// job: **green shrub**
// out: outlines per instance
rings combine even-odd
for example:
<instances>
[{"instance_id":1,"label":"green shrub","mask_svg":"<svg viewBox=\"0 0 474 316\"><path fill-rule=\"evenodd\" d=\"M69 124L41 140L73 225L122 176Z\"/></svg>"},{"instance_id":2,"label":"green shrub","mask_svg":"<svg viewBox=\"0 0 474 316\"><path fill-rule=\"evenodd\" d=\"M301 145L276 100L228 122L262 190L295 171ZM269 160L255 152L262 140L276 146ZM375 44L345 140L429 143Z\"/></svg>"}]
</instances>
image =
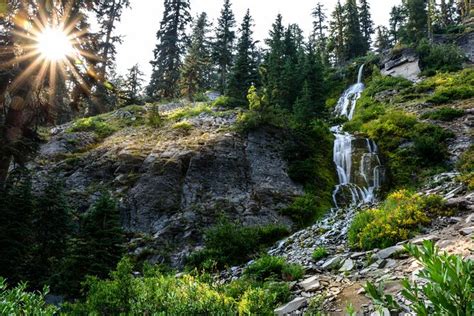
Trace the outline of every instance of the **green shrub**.
<instances>
[{"instance_id":1,"label":"green shrub","mask_svg":"<svg viewBox=\"0 0 474 316\"><path fill-rule=\"evenodd\" d=\"M469 190L473 190L474 188L474 146L471 145L471 146L466 152L462 154L459 161L457 165L458 170L461 172L461 181L463 181L467 185Z\"/></svg>"},{"instance_id":2,"label":"green shrub","mask_svg":"<svg viewBox=\"0 0 474 316\"><path fill-rule=\"evenodd\" d=\"M328 256L328 252L326 248L324 247L319 247L315 249L312 255L312 259L315 261L318 261Z\"/></svg>"},{"instance_id":3,"label":"green shrub","mask_svg":"<svg viewBox=\"0 0 474 316\"><path fill-rule=\"evenodd\" d=\"M47 316L52 316L57 314L59 310L54 306L45 304L45 297L48 293L48 289L46 288L41 292L26 292L27 284L21 284L14 288L9 288L6 283L6 280L0 277L0 313L3 315L15 315L20 316L24 315Z\"/></svg>"},{"instance_id":4,"label":"green shrub","mask_svg":"<svg viewBox=\"0 0 474 316\"><path fill-rule=\"evenodd\" d=\"M420 227L431 223L432 218L448 213L444 202L441 198L432 196L427 197L412 193L405 190L400 190L389 195L387 199L379 209L373 209L361 212L354 219L350 227L348 234L349 243L352 248L370 250L376 248L386 248L411 237L418 231Z\"/></svg>"},{"instance_id":5,"label":"green shrub","mask_svg":"<svg viewBox=\"0 0 474 316\"><path fill-rule=\"evenodd\" d=\"M244 101L232 97L224 96L220 96L213 102L212 106L215 107L232 108L243 107L247 107L247 103Z\"/></svg>"},{"instance_id":6,"label":"green shrub","mask_svg":"<svg viewBox=\"0 0 474 316\"><path fill-rule=\"evenodd\" d=\"M464 52L456 45L448 44L433 44L426 40L422 40L416 49L420 59L420 65L425 75L433 75L438 71L445 72L449 72L461 70L463 63L466 59Z\"/></svg>"},{"instance_id":7,"label":"green shrub","mask_svg":"<svg viewBox=\"0 0 474 316\"><path fill-rule=\"evenodd\" d=\"M205 245L204 249L193 254L187 260L188 265L192 267L198 267L206 269L213 268L222 268L229 265L234 265L243 263L251 259L252 257L265 248L270 246L278 240L289 234L288 230L285 226L273 225L250 227L243 227L235 223L223 220L214 227L206 231L204 241Z\"/></svg>"},{"instance_id":8,"label":"green shrub","mask_svg":"<svg viewBox=\"0 0 474 316\"><path fill-rule=\"evenodd\" d=\"M437 104L443 104L451 102L457 100L462 100L472 98L474 97L474 87L465 85L454 87L455 86L446 87L441 87L436 90L433 96L428 99L428 101Z\"/></svg>"},{"instance_id":9,"label":"green shrub","mask_svg":"<svg viewBox=\"0 0 474 316\"><path fill-rule=\"evenodd\" d=\"M199 93L194 96L194 101L197 102L209 102L210 100L206 93Z\"/></svg>"},{"instance_id":10,"label":"green shrub","mask_svg":"<svg viewBox=\"0 0 474 316\"><path fill-rule=\"evenodd\" d=\"M243 274L258 281L264 281L269 279L276 280L289 281L293 281L301 279L304 275L304 271L303 267L297 264L291 264L287 263L285 259L281 257L275 257L266 255L258 259L248 267L247 267Z\"/></svg>"},{"instance_id":11,"label":"green shrub","mask_svg":"<svg viewBox=\"0 0 474 316\"><path fill-rule=\"evenodd\" d=\"M197 105L190 105L176 110L169 115L169 118L175 122L180 121L184 119L187 119L198 116L203 113L212 114L212 108L210 105L206 104L199 104Z\"/></svg>"},{"instance_id":12,"label":"green shrub","mask_svg":"<svg viewBox=\"0 0 474 316\"><path fill-rule=\"evenodd\" d=\"M414 84L412 82L406 79L401 77L381 76L375 76L372 80L366 89L364 95L371 97L375 96L378 93L388 90L395 90L399 91L406 88L410 87Z\"/></svg>"},{"instance_id":13,"label":"green shrub","mask_svg":"<svg viewBox=\"0 0 474 316\"><path fill-rule=\"evenodd\" d=\"M113 126L103 118L99 116L95 117L84 118L79 120L73 123L72 127L68 130L71 132L94 132L98 137L102 139L107 137L115 133L118 129Z\"/></svg>"},{"instance_id":14,"label":"green shrub","mask_svg":"<svg viewBox=\"0 0 474 316\"><path fill-rule=\"evenodd\" d=\"M472 315L474 312L474 280L473 276L474 266L474 261L470 260L465 260L460 256L444 253L440 253L431 241L426 241L422 247L410 245L406 246L407 251L424 267L417 275L429 283L423 286L417 283L412 283L406 279L402 283L403 286L402 295L409 303L410 308L418 315L426 316L431 315ZM368 294L376 305L388 308L395 312L401 312L402 310L393 296L385 294L382 286L377 287L368 282L365 288ZM426 299L432 304L427 304Z\"/></svg>"},{"instance_id":15,"label":"green shrub","mask_svg":"<svg viewBox=\"0 0 474 316\"><path fill-rule=\"evenodd\" d=\"M464 116L464 110L457 109L445 107L426 113L421 117L424 119L429 119L443 121L452 121L460 117Z\"/></svg>"},{"instance_id":16,"label":"green shrub","mask_svg":"<svg viewBox=\"0 0 474 316\"><path fill-rule=\"evenodd\" d=\"M147 112L147 116L146 123L147 125L154 128L158 128L162 126L163 124L163 119L159 111L158 105L153 105L149 111Z\"/></svg>"},{"instance_id":17,"label":"green shrub","mask_svg":"<svg viewBox=\"0 0 474 316\"><path fill-rule=\"evenodd\" d=\"M183 121L176 123L173 125L173 129L178 130L185 131L183 132L188 132L193 129L193 125L190 122L186 121Z\"/></svg>"}]
</instances>

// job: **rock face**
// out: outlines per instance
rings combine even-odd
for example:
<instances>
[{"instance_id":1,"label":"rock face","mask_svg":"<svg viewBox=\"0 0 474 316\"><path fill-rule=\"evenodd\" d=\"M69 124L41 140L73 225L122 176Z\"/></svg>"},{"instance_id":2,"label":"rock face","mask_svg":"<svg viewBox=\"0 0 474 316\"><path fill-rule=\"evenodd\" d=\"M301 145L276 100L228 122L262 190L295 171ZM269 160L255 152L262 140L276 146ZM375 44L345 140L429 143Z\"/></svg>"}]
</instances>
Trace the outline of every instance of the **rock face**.
<instances>
[{"instance_id":1,"label":"rock face","mask_svg":"<svg viewBox=\"0 0 474 316\"><path fill-rule=\"evenodd\" d=\"M382 70L382 74L387 76L400 77L413 81L416 81L421 71L418 57L414 51L410 49L406 49L397 55L392 56L388 56L385 61L382 62L384 66Z\"/></svg>"},{"instance_id":2,"label":"rock face","mask_svg":"<svg viewBox=\"0 0 474 316\"><path fill-rule=\"evenodd\" d=\"M287 173L287 164L283 157L285 138L281 131L268 129L258 130L245 135L230 131L236 119L236 114L220 115L204 113L187 121L192 125L192 131L184 132L174 129L153 130L145 127L123 129L85 153L76 153L77 147L91 146L95 139L89 134L82 135L69 134L63 130L43 147L35 165L36 183L40 187L46 175L56 171L59 177L63 179L72 204L81 211L85 211L95 199L94 195L98 187L105 187L118 197L124 225L130 232L143 233L153 237L154 247L157 253L155 261L165 260L164 248L173 265L179 266L187 254L199 244L203 230L213 225L221 214L248 226L279 223L291 226L292 222L278 212L288 206L295 197L303 194L303 188L292 182ZM53 158L68 154L75 157L73 162ZM80 138L82 143L69 140Z\"/></svg>"},{"instance_id":3,"label":"rock face","mask_svg":"<svg viewBox=\"0 0 474 316\"><path fill-rule=\"evenodd\" d=\"M474 31L472 31L462 36L457 40L457 44L465 53L467 57L471 63L474 63ZM474 20L470 22L474 25Z\"/></svg>"}]
</instances>

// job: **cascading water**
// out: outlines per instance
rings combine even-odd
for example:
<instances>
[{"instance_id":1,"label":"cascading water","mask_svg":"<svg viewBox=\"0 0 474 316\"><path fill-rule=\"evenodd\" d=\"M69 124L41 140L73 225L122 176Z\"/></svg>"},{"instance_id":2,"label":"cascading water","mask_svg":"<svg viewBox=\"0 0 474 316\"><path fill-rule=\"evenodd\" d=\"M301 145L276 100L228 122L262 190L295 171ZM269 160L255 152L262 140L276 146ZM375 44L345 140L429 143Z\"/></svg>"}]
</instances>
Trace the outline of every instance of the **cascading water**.
<instances>
[{"instance_id":1,"label":"cascading water","mask_svg":"<svg viewBox=\"0 0 474 316\"><path fill-rule=\"evenodd\" d=\"M381 186L383 178L383 168L379 159L377 146L372 140L355 136L343 131L342 125L331 127L331 131L335 137L333 156L339 183L334 189L333 198L335 206L321 221L310 227L297 233L282 241L274 248L270 250L268 254L283 256L291 262L297 262L309 267L313 264L310 259L312 251L319 246L335 249L345 242L350 224L356 213L358 207L375 202L377 189ZM356 105L365 87L362 81L364 66L359 68L358 82L347 89L343 94L337 104L335 114L340 117L346 117L351 120L356 110Z\"/></svg>"}]
</instances>

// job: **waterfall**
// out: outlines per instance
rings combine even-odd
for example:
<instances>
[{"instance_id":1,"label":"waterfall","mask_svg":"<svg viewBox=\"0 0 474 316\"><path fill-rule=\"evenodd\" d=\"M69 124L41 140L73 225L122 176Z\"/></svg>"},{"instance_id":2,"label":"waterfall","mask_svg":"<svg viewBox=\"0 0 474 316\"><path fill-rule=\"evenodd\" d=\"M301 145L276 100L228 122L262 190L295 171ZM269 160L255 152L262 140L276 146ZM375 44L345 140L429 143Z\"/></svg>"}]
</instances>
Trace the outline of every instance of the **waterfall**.
<instances>
[{"instance_id":1,"label":"waterfall","mask_svg":"<svg viewBox=\"0 0 474 316\"><path fill-rule=\"evenodd\" d=\"M362 146L356 137L342 130L342 125L331 127L331 130L335 137L333 156L339 183L336 187L333 193L333 198L336 208L338 208L341 200L347 205L357 205L374 202L376 189L380 188L382 180L382 169L380 160L378 156L378 149L376 144L369 139L365 139ZM357 83L349 87L342 95L338 102L335 110L335 114L340 117L346 117L350 120L353 118L356 108L357 103L365 87L362 81L363 77L364 65L359 68ZM357 164L359 168L354 168Z\"/></svg>"}]
</instances>

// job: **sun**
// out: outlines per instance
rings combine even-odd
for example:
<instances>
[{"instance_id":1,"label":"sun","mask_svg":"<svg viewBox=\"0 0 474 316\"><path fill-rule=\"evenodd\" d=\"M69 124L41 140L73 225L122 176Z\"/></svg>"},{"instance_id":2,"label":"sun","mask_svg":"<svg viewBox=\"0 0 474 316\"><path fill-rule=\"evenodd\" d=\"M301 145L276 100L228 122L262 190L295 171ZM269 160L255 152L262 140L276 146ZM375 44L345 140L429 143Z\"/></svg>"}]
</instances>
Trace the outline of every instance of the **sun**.
<instances>
[{"instance_id":1,"label":"sun","mask_svg":"<svg viewBox=\"0 0 474 316\"><path fill-rule=\"evenodd\" d=\"M45 60L56 62L62 60L73 54L74 50L72 40L60 27L56 28L50 27L45 27L37 36L37 50Z\"/></svg>"}]
</instances>

